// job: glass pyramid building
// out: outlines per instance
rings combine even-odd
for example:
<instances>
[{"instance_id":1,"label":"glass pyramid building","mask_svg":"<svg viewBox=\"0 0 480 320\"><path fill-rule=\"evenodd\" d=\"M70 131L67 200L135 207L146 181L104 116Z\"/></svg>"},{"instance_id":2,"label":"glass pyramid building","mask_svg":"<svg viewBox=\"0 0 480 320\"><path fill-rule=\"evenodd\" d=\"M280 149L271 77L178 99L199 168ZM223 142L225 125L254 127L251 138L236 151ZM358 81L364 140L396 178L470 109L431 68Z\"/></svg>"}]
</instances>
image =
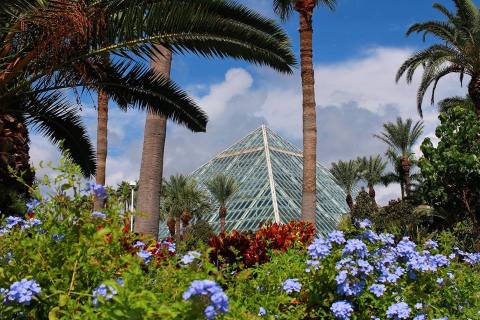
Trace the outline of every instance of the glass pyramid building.
<instances>
[{"instance_id":1,"label":"glass pyramid building","mask_svg":"<svg viewBox=\"0 0 480 320\"><path fill-rule=\"evenodd\" d=\"M226 227L229 231L234 229L239 231L256 230L262 223L269 222L287 223L301 218L301 209L303 166L303 156L301 151L265 126L261 126L193 172L191 175L202 187L204 182L221 173L234 177L239 185L239 190L227 205ZM317 232L326 233L335 228L342 214L349 211L345 200L346 194L336 183L333 177L325 167L317 163L317 200L316 204L317 218ZM219 232L219 224L218 209L204 217L213 227L215 231ZM161 223L161 234L166 232L165 223Z\"/></svg>"}]
</instances>

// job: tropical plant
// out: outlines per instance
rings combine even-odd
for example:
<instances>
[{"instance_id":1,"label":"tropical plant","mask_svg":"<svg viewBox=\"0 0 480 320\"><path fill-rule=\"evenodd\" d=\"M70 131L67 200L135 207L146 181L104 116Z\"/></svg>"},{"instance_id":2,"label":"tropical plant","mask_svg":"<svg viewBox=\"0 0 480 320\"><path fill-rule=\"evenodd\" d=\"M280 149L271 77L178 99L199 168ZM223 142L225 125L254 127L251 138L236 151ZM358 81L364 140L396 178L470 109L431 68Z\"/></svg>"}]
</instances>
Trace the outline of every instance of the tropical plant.
<instances>
[{"instance_id":1,"label":"tropical plant","mask_svg":"<svg viewBox=\"0 0 480 320\"><path fill-rule=\"evenodd\" d=\"M438 102L438 108L440 112L444 112L448 111L448 110L458 106L467 110L475 112L475 106L472 100L469 96L468 94L464 97L462 97L458 96L446 98Z\"/></svg>"},{"instance_id":2,"label":"tropical plant","mask_svg":"<svg viewBox=\"0 0 480 320\"><path fill-rule=\"evenodd\" d=\"M480 48L478 41L480 37L480 12L473 0L453 0L457 12L452 12L441 4L436 3L432 6L446 17L447 21L429 21L412 25L407 31L407 35L414 33L423 33L423 40L430 34L442 42L436 44L415 53L405 61L398 71L396 78L397 82L405 74L408 83L412 82L415 71L418 67L424 67L423 74L417 95L417 105L419 113L422 114L422 101L428 88L432 87L431 103L434 104L435 90L439 81L444 77L450 74L460 74L460 84L463 83L464 75L470 76L470 81L468 87L468 92L475 106L476 113L480 118L480 66L478 59Z\"/></svg>"},{"instance_id":3,"label":"tropical plant","mask_svg":"<svg viewBox=\"0 0 480 320\"><path fill-rule=\"evenodd\" d=\"M480 183L480 149L479 145L480 125L474 113L470 111L466 111L460 107L456 107L445 113L441 113L439 117L441 123L436 130L436 135L439 140L438 145L434 146L429 138L425 139L421 147L424 156L420 159L419 164L423 178L422 188L429 203L435 208L444 209L449 226L468 217L472 222L476 230L477 235L480 235L480 193L478 187Z\"/></svg>"},{"instance_id":4,"label":"tropical plant","mask_svg":"<svg viewBox=\"0 0 480 320\"><path fill-rule=\"evenodd\" d=\"M163 214L167 219L167 224L173 238L174 235L178 241L182 238L181 227L182 223L184 232L187 228L189 223L194 216L198 218L210 209L210 203L207 195L203 190L199 188L195 180L183 175L174 175L164 182L163 190L164 196L162 199L161 209L164 211ZM174 228L172 228L174 222Z\"/></svg>"},{"instance_id":5,"label":"tropical plant","mask_svg":"<svg viewBox=\"0 0 480 320\"><path fill-rule=\"evenodd\" d=\"M346 161L340 161L332 163L330 171L333 176L338 184L344 191L346 194L346 201L351 211L353 209L354 205L352 194L354 188L357 184L360 179L360 166L358 162L354 160Z\"/></svg>"},{"instance_id":6,"label":"tropical plant","mask_svg":"<svg viewBox=\"0 0 480 320\"><path fill-rule=\"evenodd\" d=\"M165 115L195 131L204 131L207 120L205 115L191 99L173 83L153 70L144 66L141 60L157 53L153 44L164 44L180 50L186 45L208 55L212 50L196 40L185 39L191 26L182 25L183 13L175 8L177 1L107 1L79 0L33 1L7 0L0 10L0 115L2 148L1 152L0 179L2 184L11 185L15 184L7 174L7 167L11 167L18 173L22 172L27 186L32 184L33 174L28 165L28 124L61 147L80 166L85 175L89 176L95 172L93 149L75 107L59 93L59 89L80 87L89 90L99 90L116 101L121 109L135 108ZM100 110L99 153L106 158L106 110ZM169 12L169 19L157 19L159 14L163 17L165 12ZM103 166L100 158L98 174L100 178ZM111 62L106 62L105 56L111 56Z\"/></svg>"},{"instance_id":7,"label":"tropical plant","mask_svg":"<svg viewBox=\"0 0 480 320\"><path fill-rule=\"evenodd\" d=\"M334 11L337 0L273 0L273 7L276 14L285 22L295 10L299 15L300 52L301 68L302 89L303 103L302 101L303 113L303 179L302 202L302 220L315 224L316 216L316 167L317 163L316 156L317 136L314 67L313 66L313 17L314 9L319 6L324 6Z\"/></svg>"},{"instance_id":8,"label":"tropical plant","mask_svg":"<svg viewBox=\"0 0 480 320\"><path fill-rule=\"evenodd\" d=\"M375 193L374 186L382 182L382 178L387 164L381 157L380 155L374 156L376 157L370 156L369 158L365 157L359 158L357 160L360 166L360 176L366 183L368 188L368 192L371 198L375 199Z\"/></svg>"},{"instance_id":9,"label":"tropical plant","mask_svg":"<svg viewBox=\"0 0 480 320\"><path fill-rule=\"evenodd\" d=\"M401 171L403 178L405 193L408 197L411 183L410 172L412 163L411 158L413 154L413 147L423 133L424 126L422 121L417 121L414 125L412 119L408 119L404 122L399 116L395 123L391 122L383 124L384 131L377 135L376 133L374 136L387 144L389 148L386 154L391 159L400 158L401 164ZM394 162L394 166L398 163Z\"/></svg>"},{"instance_id":10,"label":"tropical plant","mask_svg":"<svg viewBox=\"0 0 480 320\"><path fill-rule=\"evenodd\" d=\"M377 215L379 210L374 198L373 198L365 191L363 187L358 194L355 199L355 203L351 212L351 217L354 221L358 221L366 218L371 219Z\"/></svg>"},{"instance_id":11,"label":"tropical plant","mask_svg":"<svg viewBox=\"0 0 480 320\"><path fill-rule=\"evenodd\" d=\"M402 158L397 155L393 150L389 149L386 153L387 158L388 158L393 168L393 170L383 175L381 181L385 185L383 186L388 186L393 183L396 183L400 185L401 197L403 200L405 197L405 182L404 178L402 162ZM410 176L409 174L410 182L410 187L418 186L421 180L421 176L416 167L417 162L413 153L409 155L410 167Z\"/></svg>"},{"instance_id":12,"label":"tropical plant","mask_svg":"<svg viewBox=\"0 0 480 320\"><path fill-rule=\"evenodd\" d=\"M250 62L269 66L280 72L290 73L295 61L287 35L272 21L264 18L243 6L230 1L218 0L169 0L161 3L168 3L170 9L180 14L178 19L173 16L167 20L177 23L174 38L182 41L182 45L177 47L170 45L169 39L164 39L162 45L156 48L162 53L153 59L153 66L161 71L165 76L169 75L171 60L171 52L176 53L192 52L206 57L232 57ZM136 227L138 231L156 236L159 218L157 212L159 207L163 169L163 156L166 133L166 118L149 113L146 118L139 186L139 209L144 215L139 220ZM152 20L161 21L168 10L155 10L156 15L152 15Z\"/></svg>"},{"instance_id":13,"label":"tropical plant","mask_svg":"<svg viewBox=\"0 0 480 320\"><path fill-rule=\"evenodd\" d=\"M238 185L235 179L232 177L221 174L216 176L205 182L206 187L214 199L218 202L219 208L220 228L220 232L223 233L226 231L226 226L227 204L229 200L233 197L238 190Z\"/></svg>"}]
</instances>

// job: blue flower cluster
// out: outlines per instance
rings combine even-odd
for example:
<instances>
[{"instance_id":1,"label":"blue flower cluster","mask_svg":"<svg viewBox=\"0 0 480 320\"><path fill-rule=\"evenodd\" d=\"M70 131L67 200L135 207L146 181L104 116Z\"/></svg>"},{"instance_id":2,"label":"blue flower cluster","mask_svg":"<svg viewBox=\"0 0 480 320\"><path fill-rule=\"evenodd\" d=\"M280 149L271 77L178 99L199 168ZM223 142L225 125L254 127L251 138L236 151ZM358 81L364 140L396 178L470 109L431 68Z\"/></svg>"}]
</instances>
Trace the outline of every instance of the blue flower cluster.
<instances>
[{"instance_id":1,"label":"blue flower cluster","mask_svg":"<svg viewBox=\"0 0 480 320\"><path fill-rule=\"evenodd\" d=\"M152 253L146 250L142 250L138 252L137 251L137 256L138 256L144 260L142 261L146 264L147 264L151 261L153 257Z\"/></svg>"},{"instance_id":2,"label":"blue flower cluster","mask_svg":"<svg viewBox=\"0 0 480 320\"><path fill-rule=\"evenodd\" d=\"M16 302L25 305L29 305L31 301L34 297L39 295L41 291L41 288L37 282L34 280L21 279L23 280L12 283L8 290L0 288L0 295L4 296L4 303Z\"/></svg>"},{"instance_id":3,"label":"blue flower cluster","mask_svg":"<svg viewBox=\"0 0 480 320\"><path fill-rule=\"evenodd\" d=\"M101 284L100 286L93 290L93 297L92 304L97 307L100 303L102 299L106 301L110 301L117 293L117 291L114 287L105 285L106 284Z\"/></svg>"},{"instance_id":4,"label":"blue flower cluster","mask_svg":"<svg viewBox=\"0 0 480 320\"><path fill-rule=\"evenodd\" d=\"M93 213L92 211L91 217L94 218L104 219L106 218L106 214L103 213L98 211L94 211Z\"/></svg>"},{"instance_id":5,"label":"blue flower cluster","mask_svg":"<svg viewBox=\"0 0 480 320\"><path fill-rule=\"evenodd\" d=\"M20 217L16 216L8 216L5 220L4 226L0 227L0 236L8 233L17 226L19 226L21 230L24 230L39 226L42 224L42 221L36 218L28 219L24 219Z\"/></svg>"},{"instance_id":6,"label":"blue flower cluster","mask_svg":"<svg viewBox=\"0 0 480 320\"><path fill-rule=\"evenodd\" d=\"M90 192L94 195L99 199L105 200L107 197L107 192L104 186L93 182L88 182L90 183L87 183L85 191Z\"/></svg>"},{"instance_id":7,"label":"blue flower cluster","mask_svg":"<svg viewBox=\"0 0 480 320\"><path fill-rule=\"evenodd\" d=\"M300 292L302 287L301 283L297 280L299 279L288 279L284 281L283 286L283 290L287 293L289 294L293 292Z\"/></svg>"},{"instance_id":8,"label":"blue flower cluster","mask_svg":"<svg viewBox=\"0 0 480 320\"><path fill-rule=\"evenodd\" d=\"M60 241L64 240L65 236L64 234L54 234L51 236L52 240L57 241L57 242Z\"/></svg>"},{"instance_id":9,"label":"blue flower cluster","mask_svg":"<svg viewBox=\"0 0 480 320\"><path fill-rule=\"evenodd\" d=\"M201 253L198 251L190 251L182 257L181 260L183 266L186 266L193 262L196 259L200 257L201 257Z\"/></svg>"},{"instance_id":10,"label":"blue flower cluster","mask_svg":"<svg viewBox=\"0 0 480 320\"><path fill-rule=\"evenodd\" d=\"M28 214L29 213L33 213L35 208L39 206L40 205L40 201L36 199L30 199L26 204Z\"/></svg>"},{"instance_id":11,"label":"blue flower cluster","mask_svg":"<svg viewBox=\"0 0 480 320\"><path fill-rule=\"evenodd\" d=\"M220 313L226 313L228 310L228 298L225 294L223 290L215 281L209 280L195 280L191 282L189 287L183 294L183 299L188 300L194 296L209 296L211 303L205 308L204 313L207 319L213 319Z\"/></svg>"},{"instance_id":12,"label":"blue flower cluster","mask_svg":"<svg viewBox=\"0 0 480 320\"><path fill-rule=\"evenodd\" d=\"M346 298L358 296L365 292L369 292L378 298L396 288L395 284L401 279L414 279L423 274L431 274L440 287L455 277L452 273L444 273L444 268L450 265L452 259L458 259L470 264L480 264L480 253L467 253L456 249L454 253L448 256L438 253L438 243L433 240L426 241L421 249L407 237L396 243L393 235L387 233L379 234L370 229L371 223L367 219L356 223L361 233L354 238L347 240L341 231L333 231L325 237L316 238L308 248L307 272L320 269L324 260L335 252L335 258L338 252L342 252L335 265L336 273L335 279L337 287L337 294ZM407 303L398 300L393 304L389 306L385 315L389 319L409 319L414 316L418 320L423 316L421 303L416 305L419 312L414 313ZM347 301L337 301L331 307L331 311L336 319L349 320L355 306ZM291 284L287 287L292 291L293 286Z\"/></svg>"}]
</instances>

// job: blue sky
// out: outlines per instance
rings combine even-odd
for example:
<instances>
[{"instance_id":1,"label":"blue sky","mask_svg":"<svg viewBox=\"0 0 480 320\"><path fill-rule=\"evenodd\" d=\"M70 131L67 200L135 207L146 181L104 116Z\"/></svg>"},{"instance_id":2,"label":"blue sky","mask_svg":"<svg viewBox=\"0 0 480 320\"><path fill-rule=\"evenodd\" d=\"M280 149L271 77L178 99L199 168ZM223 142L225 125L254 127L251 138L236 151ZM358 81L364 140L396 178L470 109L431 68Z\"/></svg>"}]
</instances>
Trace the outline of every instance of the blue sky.
<instances>
[{"instance_id":1,"label":"blue sky","mask_svg":"<svg viewBox=\"0 0 480 320\"><path fill-rule=\"evenodd\" d=\"M395 120L396 116L409 117L419 121L415 104L416 84L394 83L395 72L403 61L414 51L424 47L431 42L423 43L420 35L405 36L405 31L412 23L440 17L431 7L433 0L339 0L337 9L334 13L319 7L314 17L314 52L318 113L318 157L320 162L328 167L333 160L354 158L358 155L383 154L386 147L372 137L380 131L382 123ZM301 147L301 101L299 72L289 76L281 75L267 68L232 60L207 59L190 55L173 57L172 78L190 93L207 112L210 118L207 134L192 134L182 127L169 124L165 163L165 174L188 173L208 160L215 154L264 123L295 144ZM107 164L107 183L115 184L123 180L137 180L141 156L145 114L138 112L121 113L111 102L109 130L109 156ZM35 163L42 159L55 161L58 155L54 148L42 138L34 135L32 139L32 158ZM456 78L447 78L438 89L438 99L448 96L464 94L465 89L461 88ZM84 118L94 142L96 126L95 101L89 98L82 101L85 105ZM267 16L275 18L271 8L271 0L242 0L241 2ZM437 115L434 108L425 103L425 136L433 136ZM282 24L291 38L294 49L298 53L298 19L294 14L289 21ZM398 185L379 189L379 201L384 202L399 195ZM447 0L436 1L451 7L453 1Z\"/></svg>"}]
</instances>

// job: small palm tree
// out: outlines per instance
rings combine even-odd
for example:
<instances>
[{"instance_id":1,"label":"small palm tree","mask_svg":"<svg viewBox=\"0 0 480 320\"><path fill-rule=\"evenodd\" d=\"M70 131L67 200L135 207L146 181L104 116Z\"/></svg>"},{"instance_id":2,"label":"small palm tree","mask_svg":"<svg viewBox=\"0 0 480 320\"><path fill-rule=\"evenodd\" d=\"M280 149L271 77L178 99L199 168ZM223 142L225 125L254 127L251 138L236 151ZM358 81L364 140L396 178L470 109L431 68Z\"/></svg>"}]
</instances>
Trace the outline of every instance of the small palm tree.
<instances>
[{"instance_id":1,"label":"small palm tree","mask_svg":"<svg viewBox=\"0 0 480 320\"><path fill-rule=\"evenodd\" d=\"M480 65L477 60L480 55L480 46L478 40L480 36L480 11L472 0L453 0L457 12L452 12L438 2L432 6L446 17L446 21L430 21L415 24L408 29L407 35L417 32L423 34L424 41L427 35L432 35L441 42L413 54L399 69L396 78L397 82L405 74L408 83L412 82L415 71L418 67L424 67L423 74L417 97L417 105L419 113L422 114L422 101L428 88L432 87L431 103L434 104L435 90L439 81L447 75L455 73L460 75L460 83L461 85L465 74L471 77L468 87L469 94L475 106L476 113L480 118Z\"/></svg>"},{"instance_id":2,"label":"small palm tree","mask_svg":"<svg viewBox=\"0 0 480 320\"><path fill-rule=\"evenodd\" d=\"M280 17L284 21L290 17L295 10L299 16L300 49L301 71L303 102L303 181L302 204L302 220L312 222L315 226L316 212L316 152L317 138L315 88L314 70L313 63L313 15L315 7L324 6L332 10L336 7L336 0L273 0L273 6L274 10Z\"/></svg>"},{"instance_id":3,"label":"small palm tree","mask_svg":"<svg viewBox=\"0 0 480 320\"><path fill-rule=\"evenodd\" d=\"M238 190L238 185L234 178L229 176L219 174L205 183L206 187L219 204L220 230L223 234L226 230L225 226L226 222L227 207L226 206L228 202Z\"/></svg>"},{"instance_id":4,"label":"small palm tree","mask_svg":"<svg viewBox=\"0 0 480 320\"><path fill-rule=\"evenodd\" d=\"M353 209L354 205L353 199L352 195L353 189L357 184L360 179L360 167L359 162L353 160L347 161L340 161L332 163L332 166L330 170L331 173L340 187L343 189L346 194L346 201L351 211Z\"/></svg>"},{"instance_id":5,"label":"small palm tree","mask_svg":"<svg viewBox=\"0 0 480 320\"><path fill-rule=\"evenodd\" d=\"M384 173L387 163L388 162L384 161L380 155L374 156L376 157L370 156L369 158L365 157L357 159L360 167L360 176L367 184L369 196L375 199L375 193L374 186L382 182L382 177Z\"/></svg>"},{"instance_id":6,"label":"small palm tree","mask_svg":"<svg viewBox=\"0 0 480 320\"><path fill-rule=\"evenodd\" d=\"M374 136L386 143L389 147L387 154L390 158L399 158L401 162L403 180L405 189L405 194L409 196L411 159L413 152L413 148L416 143L423 133L424 126L422 121L417 121L414 125L412 119L408 119L404 122L399 116L395 123L391 122L386 123L383 125L384 131L379 134Z\"/></svg>"}]
</instances>

